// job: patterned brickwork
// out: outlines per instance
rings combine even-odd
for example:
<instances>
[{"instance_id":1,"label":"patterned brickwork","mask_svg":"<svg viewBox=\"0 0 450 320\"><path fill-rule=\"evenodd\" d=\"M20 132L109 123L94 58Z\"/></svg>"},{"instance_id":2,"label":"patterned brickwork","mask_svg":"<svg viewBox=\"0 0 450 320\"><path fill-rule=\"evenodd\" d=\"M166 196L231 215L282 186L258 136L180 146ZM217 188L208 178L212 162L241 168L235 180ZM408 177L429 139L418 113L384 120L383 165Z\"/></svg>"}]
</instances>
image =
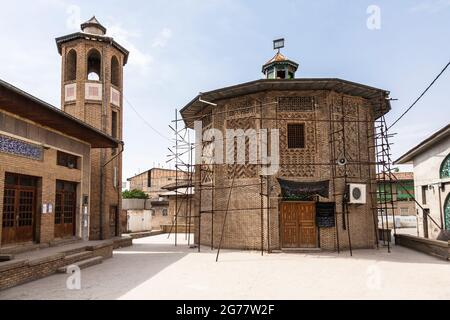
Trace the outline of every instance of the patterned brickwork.
<instances>
[{"instance_id":1,"label":"patterned brickwork","mask_svg":"<svg viewBox=\"0 0 450 320\"><path fill-rule=\"evenodd\" d=\"M240 118L228 119L226 122L226 129L239 130L243 132L237 132L237 136L235 139L235 145L233 149L234 159L235 164L237 160L238 147L237 140L243 136L247 135L248 130L256 130L255 120L251 117L242 117ZM238 179L249 178L254 178L257 173L257 166L253 164L239 164L235 165L227 165L228 178L232 179L235 174ZM246 163L248 163L250 155L249 153L250 151L249 147L250 139L253 139L254 135L250 133L245 138L245 147Z\"/></svg>"},{"instance_id":2,"label":"patterned brickwork","mask_svg":"<svg viewBox=\"0 0 450 320\"><path fill-rule=\"evenodd\" d=\"M343 250L349 249L349 233L353 248L373 248L375 244L375 236L370 195L367 205L349 207L349 217L343 220L342 205L342 195L345 191L343 175L348 174L348 182L369 183L369 170L374 177L374 168L367 163L374 160L373 152L368 150L368 130L372 130L373 125L365 123L366 119L373 120L370 103L361 98L324 91L310 91L298 92L285 91L281 92L268 92L222 101L217 109L211 123L215 124L217 128L228 128L239 129L259 128L259 118L262 111L262 128L278 128L280 132L280 169L277 175L270 177L268 186L264 181L263 190L269 192L270 202L264 195L262 215L260 209L252 210L261 206L259 168L258 164L252 171L249 166L233 165L216 166L214 174L215 196L214 207L212 205L211 192L207 190L201 192L201 244L217 247L220 239L229 193L228 187L235 175L235 185L232 192L229 211L224 231L224 248L250 249L260 250L262 233L265 249L270 241L271 250L281 249L280 232L279 209L281 191L276 178L280 177L301 181L330 180L330 194L328 198L320 198L320 201L336 201L337 219L336 227L319 229L320 247L324 250L336 251L338 246ZM305 125L305 149L288 149L287 144L287 125L291 123L301 123ZM337 168L333 180L333 165L340 156L344 156L344 139L345 141L345 156L349 162L346 173L344 168ZM200 221L196 218L196 241L198 242L198 225ZM219 115L223 110L227 110L226 117ZM345 117L344 128L340 121ZM195 198L200 199L198 190ZM214 208L214 214L209 211Z\"/></svg>"}]
</instances>

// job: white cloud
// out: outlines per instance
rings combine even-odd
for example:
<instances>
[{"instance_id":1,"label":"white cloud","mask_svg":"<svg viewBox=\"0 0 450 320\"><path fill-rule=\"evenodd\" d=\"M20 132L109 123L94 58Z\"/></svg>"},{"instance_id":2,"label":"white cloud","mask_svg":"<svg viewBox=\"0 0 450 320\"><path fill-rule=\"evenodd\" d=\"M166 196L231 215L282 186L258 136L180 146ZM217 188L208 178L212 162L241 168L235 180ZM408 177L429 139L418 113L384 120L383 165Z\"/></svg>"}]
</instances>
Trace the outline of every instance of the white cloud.
<instances>
[{"instance_id":1,"label":"white cloud","mask_svg":"<svg viewBox=\"0 0 450 320\"><path fill-rule=\"evenodd\" d=\"M159 48L163 48L165 47L172 36L172 31L171 29L166 27L160 32L153 42L152 47L156 48L159 47Z\"/></svg>"},{"instance_id":2,"label":"white cloud","mask_svg":"<svg viewBox=\"0 0 450 320\"><path fill-rule=\"evenodd\" d=\"M421 2L421 3L411 8L410 11L415 12L421 12L436 13L441 11L450 7L450 0L429 0L427 1Z\"/></svg>"},{"instance_id":3,"label":"white cloud","mask_svg":"<svg viewBox=\"0 0 450 320\"><path fill-rule=\"evenodd\" d=\"M130 51L130 57L129 61L130 65L135 66L141 68L142 73L146 71L153 61L153 57L149 54L144 52L137 48L135 44L132 41L132 39L140 39L140 34L136 32L131 32L127 30L116 24L108 27L108 36L114 37L114 39L128 50Z\"/></svg>"},{"instance_id":4,"label":"white cloud","mask_svg":"<svg viewBox=\"0 0 450 320\"><path fill-rule=\"evenodd\" d=\"M71 5L66 8L66 12L68 15L66 22L66 25L68 29L72 30L76 30L78 31L82 22L81 17L81 9L79 6L75 5Z\"/></svg>"}]
</instances>

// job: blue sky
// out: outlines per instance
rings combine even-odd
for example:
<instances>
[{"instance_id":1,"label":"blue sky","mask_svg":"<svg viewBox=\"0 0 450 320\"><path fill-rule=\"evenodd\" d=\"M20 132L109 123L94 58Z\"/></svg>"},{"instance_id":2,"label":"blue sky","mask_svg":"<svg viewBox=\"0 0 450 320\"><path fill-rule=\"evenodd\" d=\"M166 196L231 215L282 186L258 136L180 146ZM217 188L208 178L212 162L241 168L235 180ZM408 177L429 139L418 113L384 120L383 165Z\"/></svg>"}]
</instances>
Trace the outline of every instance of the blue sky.
<instances>
[{"instance_id":1,"label":"blue sky","mask_svg":"<svg viewBox=\"0 0 450 320\"><path fill-rule=\"evenodd\" d=\"M1 0L0 21L0 78L13 84L55 105L60 106L60 59L53 38L76 31L79 24L94 15L108 28L108 33L131 52L125 75L125 97L134 107L160 134L156 134L128 105L124 104L124 138L126 145L124 160L124 178L156 165L165 163L169 141L164 137L170 137L169 125L177 108L181 108L200 92L261 78L261 65L273 56L272 39L279 37L286 37L286 47L283 52L301 65L296 77L336 77L390 90L392 98L398 99L387 117L389 124L398 117L417 97L450 59L450 0L372 1L298 1L173 0L169 1L77 1L55 0L11 1ZM449 69L425 97L394 129L398 134L393 140L393 157L396 158L423 139L449 122L450 74ZM376 4L381 10L381 30L369 30L365 24L368 18L367 7Z\"/></svg>"}]
</instances>

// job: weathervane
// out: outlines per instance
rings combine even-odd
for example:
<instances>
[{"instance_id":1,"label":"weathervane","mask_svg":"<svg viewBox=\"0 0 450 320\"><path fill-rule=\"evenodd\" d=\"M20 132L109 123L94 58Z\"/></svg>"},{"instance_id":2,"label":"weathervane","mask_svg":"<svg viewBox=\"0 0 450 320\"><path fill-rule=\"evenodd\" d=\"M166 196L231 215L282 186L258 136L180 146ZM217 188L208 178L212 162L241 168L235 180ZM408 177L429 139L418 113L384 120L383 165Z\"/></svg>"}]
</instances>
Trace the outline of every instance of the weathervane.
<instances>
[{"instance_id":1,"label":"weathervane","mask_svg":"<svg viewBox=\"0 0 450 320\"><path fill-rule=\"evenodd\" d=\"M279 38L281 39L277 39L273 41L274 46L274 50L278 50L278 53L280 53L280 49L283 48L284 48L285 44L285 39L283 38Z\"/></svg>"}]
</instances>

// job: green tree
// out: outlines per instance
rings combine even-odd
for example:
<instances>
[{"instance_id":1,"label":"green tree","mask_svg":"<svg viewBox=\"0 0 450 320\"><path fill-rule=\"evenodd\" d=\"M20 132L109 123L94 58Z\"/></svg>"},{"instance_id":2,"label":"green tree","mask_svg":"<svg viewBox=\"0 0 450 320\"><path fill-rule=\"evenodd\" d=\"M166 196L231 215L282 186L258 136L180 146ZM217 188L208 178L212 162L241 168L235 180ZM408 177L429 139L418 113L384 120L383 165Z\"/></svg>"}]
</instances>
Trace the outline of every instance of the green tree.
<instances>
[{"instance_id":1,"label":"green tree","mask_svg":"<svg viewBox=\"0 0 450 320\"><path fill-rule=\"evenodd\" d=\"M147 199L149 198L147 194L140 190L135 189L130 191L128 190L124 191L122 194L123 199Z\"/></svg>"}]
</instances>

